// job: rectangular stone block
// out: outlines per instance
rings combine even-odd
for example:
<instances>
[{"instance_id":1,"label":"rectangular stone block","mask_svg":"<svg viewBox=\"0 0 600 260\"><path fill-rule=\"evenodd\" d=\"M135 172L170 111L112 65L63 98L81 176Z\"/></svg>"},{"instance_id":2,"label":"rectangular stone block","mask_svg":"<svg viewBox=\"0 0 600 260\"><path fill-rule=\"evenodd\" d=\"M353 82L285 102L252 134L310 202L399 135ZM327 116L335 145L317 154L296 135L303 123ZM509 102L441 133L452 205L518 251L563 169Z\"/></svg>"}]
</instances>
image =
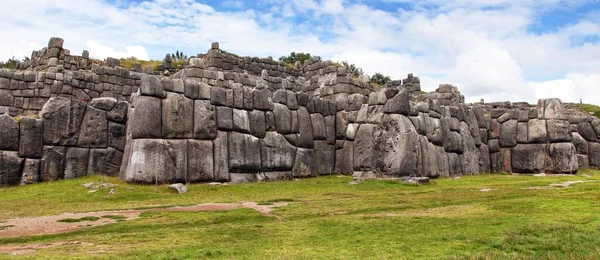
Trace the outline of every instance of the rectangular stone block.
<instances>
[{"instance_id":1,"label":"rectangular stone block","mask_svg":"<svg viewBox=\"0 0 600 260\"><path fill-rule=\"evenodd\" d=\"M182 94L173 93L167 92L166 98L162 100L162 137L171 139L176 138L192 138L194 126L194 100L187 98Z\"/></svg>"},{"instance_id":2,"label":"rectangular stone block","mask_svg":"<svg viewBox=\"0 0 600 260\"><path fill-rule=\"evenodd\" d=\"M210 104L210 101L206 100L194 100L194 122L193 139L199 139L208 140L215 139L217 134L217 127L215 110L215 106Z\"/></svg>"},{"instance_id":3,"label":"rectangular stone block","mask_svg":"<svg viewBox=\"0 0 600 260\"><path fill-rule=\"evenodd\" d=\"M130 119L129 125L132 127L132 139L147 138L160 138L162 134L162 105L161 99L155 97L145 96L140 96L135 103L135 108Z\"/></svg>"},{"instance_id":4,"label":"rectangular stone block","mask_svg":"<svg viewBox=\"0 0 600 260\"><path fill-rule=\"evenodd\" d=\"M29 117L22 117L19 123L20 128L19 137L20 142L19 151L19 156L25 158L30 158L41 159L43 151L43 145L42 141L43 135L43 121L41 120Z\"/></svg>"},{"instance_id":5,"label":"rectangular stone block","mask_svg":"<svg viewBox=\"0 0 600 260\"><path fill-rule=\"evenodd\" d=\"M213 141L208 141L188 140L187 153L187 164L188 162L187 171L187 175L186 182L191 182L214 181L214 169L213 146Z\"/></svg>"},{"instance_id":6,"label":"rectangular stone block","mask_svg":"<svg viewBox=\"0 0 600 260\"><path fill-rule=\"evenodd\" d=\"M216 136L216 138L213 142L214 160L214 180L217 181L226 182L230 180L229 167L228 137L228 133L219 131Z\"/></svg>"},{"instance_id":7,"label":"rectangular stone block","mask_svg":"<svg viewBox=\"0 0 600 260\"><path fill-rule=\"evenodd\" d=\"M89 149L87 148L68 147L66 153L65 162L65 166L64 179L71 179L86 176L87 174L87 170Z\"/></svg>"},{"instance_id":8,"label":"rectangular stone block","mask_svg":"<svg viewBox=\"0 0 600 260\"><path fill-rule=\"evenodd\" d=\"M228 135L229 166L229 172L246 173L259 172L261 167L260 144L259 139L251 135L234 132L230 132Z\"/></svg>"}]
</instances>

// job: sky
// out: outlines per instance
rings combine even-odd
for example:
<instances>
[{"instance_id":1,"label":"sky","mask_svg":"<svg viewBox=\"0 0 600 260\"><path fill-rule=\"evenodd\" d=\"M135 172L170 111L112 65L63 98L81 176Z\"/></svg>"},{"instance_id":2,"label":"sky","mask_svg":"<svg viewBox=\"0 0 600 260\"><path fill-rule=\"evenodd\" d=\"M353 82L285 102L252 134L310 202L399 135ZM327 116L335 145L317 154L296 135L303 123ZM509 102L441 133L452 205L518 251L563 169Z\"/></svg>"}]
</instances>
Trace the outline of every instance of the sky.
<instances>
[{"instance_id":1,"label":"sky","mask_svg":"<svg viewBox=\"0 0 600 260\"><path fill-rule=\"evenodd\" d=\"M291 52L306 52L336 61L348 61L362 68L368 75L378 72L400 80L410 73L420 76L423 91L434 91L440 83L457 85L468 102L484 101L526 101L534 104L539 98L559 97L564 101L600 104L600 0L304 0L257 0L251 1L229 0L84 0L3 0L0 15L2 38L0 42L0 60L30 56L32 51L46 46L49 38L55 36L64 38L66 47L75 55L87 49L93 58L133 56L142 59L161 59L177 50L190 56L208 51L211 42L219 41L221 49L243 56L272 57L276 59Z\"/></svg>"}]
</instances>

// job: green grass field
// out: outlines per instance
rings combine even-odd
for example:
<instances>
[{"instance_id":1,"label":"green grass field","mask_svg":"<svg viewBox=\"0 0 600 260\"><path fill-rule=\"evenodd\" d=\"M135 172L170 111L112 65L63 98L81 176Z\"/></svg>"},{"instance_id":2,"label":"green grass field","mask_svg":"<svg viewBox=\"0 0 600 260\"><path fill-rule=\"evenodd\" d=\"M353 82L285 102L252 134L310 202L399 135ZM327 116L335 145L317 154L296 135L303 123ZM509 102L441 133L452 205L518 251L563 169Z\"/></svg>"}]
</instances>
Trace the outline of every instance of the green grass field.
<instances>
[{"instance_id":1,"label":"green grass field","mask_svg":"<svg viewBox=\"0 0 600 260\"><path fill-rule=\"evenodd\" d=\"M581 171L575 176L480 175L435 180L429 185L408 185L390 181L366 181L356 185L348 185L352 178L334 176L278 182L218 186L202 185L188 185L188 194L176 194L161 185L156 193L153 186L130 185L112 177L104 179L118 185L115 194L108 196L108 189L89 194L82 184L99 180L100 176L0 189L0 222L11 218L60 214L64 212L85 212L107 210L163 207L211 202L255 201L264 204L280 201L292 201L290 205L278 208L268 217L250 209L210 212L146 212L140 218L63 234L13 238L0 238L0 248L34 244L66 243L38 249L22 255L0 254L0 259L40 258L179 259L213 258L260 259L476 259L600 259L600 171ZM540 189L523 189L542 185L582 179L588 182L574 184L568 188Z\"/></svg>"}]
</instances>

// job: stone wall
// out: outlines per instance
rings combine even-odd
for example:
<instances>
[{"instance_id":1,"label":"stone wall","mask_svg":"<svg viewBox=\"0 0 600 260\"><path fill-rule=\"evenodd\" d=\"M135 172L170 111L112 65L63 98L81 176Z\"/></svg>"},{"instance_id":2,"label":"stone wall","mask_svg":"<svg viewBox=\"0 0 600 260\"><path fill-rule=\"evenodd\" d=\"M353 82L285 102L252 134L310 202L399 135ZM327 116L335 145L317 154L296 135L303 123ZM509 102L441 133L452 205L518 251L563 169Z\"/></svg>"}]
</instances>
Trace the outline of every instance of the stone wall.
<instances>
[{"instance_id":1,"label":"stone wall","mask_svg":"<svg viewBox=\"0 0 600 260\"><path fill-rule=\"evenodd\" d=\"M37 115L47 101L52 97L65 97L70 99L89 102L92 98L105 97L111 97L121 101L128 101L131 94L139 89L140 81L140 74L117 67L96 66L90 71L76 71L66 70L59 65L57 66L49 66L46 71L28 71L0 69L0 114L7 112L12 116L27 115Z\"/></svg>"},{"instance_id":2,"label":"stone wall","mask_svg":"<svg viewBox=\"0 0 600 260\"><path fill-rule=\"evenodd\" d=\"M49 59L44 71L0 70L0 185L12 185L79 177L95 173L118 175L130 182L146 183L197 182L242 182L294 178L334 174L405 176L454 176L496 172L537 173L575 173L579 168L600 167L600 119L565 108L559 99L540 100L537 105L505 102L467 104L456 87L443 84L433 93L421 93L419 78L412 76L377 87L348 75L344 68L337 68L329 61L309 60L290 68L267 59L243 58L223 52L214 44L208 53L188 60L185 68L168 76L143 74L122 69L115 64L111 67L92 66L91 70L70 70Z\"/></svg>"},{"instance_id":3,"label":"stone wall","mask_svg":"<svg viewBox=\"0 0 600 260\"><path fill-rule=\"evenodd\" d=\"M7 185L25 184L62 179L74 178L98 173L116 176L119 171L125 145L125 126L127 119L128 103L111 98L100 98L94 99L89 102L69 99L64 97L52 97L44 106L38 118L25 116L17 120L6 113L0 116L0 186Z\"/></svg>"}]
</instances>

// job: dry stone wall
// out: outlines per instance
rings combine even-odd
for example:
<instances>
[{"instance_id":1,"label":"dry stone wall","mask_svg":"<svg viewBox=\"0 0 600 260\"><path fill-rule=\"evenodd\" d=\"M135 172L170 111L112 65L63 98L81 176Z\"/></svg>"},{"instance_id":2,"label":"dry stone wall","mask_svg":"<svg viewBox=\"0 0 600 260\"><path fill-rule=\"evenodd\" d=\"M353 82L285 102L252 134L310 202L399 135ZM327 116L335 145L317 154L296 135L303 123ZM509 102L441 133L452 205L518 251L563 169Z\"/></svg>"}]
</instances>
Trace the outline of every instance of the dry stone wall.
<instances>
[{"instance_id":1,"label":"dry stone wall","mask_svg":"<svg viewBox=\"0 0 600 260\"><path fill-rule=\"evenodd\" d=\"M214 44L208 53L188 60L185 68L168 76L139 73L120 68L117 63L103 67L94 65L85 71L80 65L67 69L54 62L48 62L45 71L0 70L0 185L14 185L77 177L98 173L119 176L130 182L144 183L201 182L243 182L295 178L334 174L345 174L359 177L378 175L443 177L495 172L537 173L575 173L579 168L600 167L600 119L568 109L557 99L540 100L537 105L505 102L467 104L456 87L445 84L432 93L421 92L419 78L409 74L407 78L376 87L349 75L344 68L338 68L328 61L309 60L292 68L275 63L270 59L242 58L222 51Z\"/></svg>"},{"instance_id":2,"label":"dry stone wall","mask_svg":"<svg viewBox=\"0 0 600 260\"><path fill-rule=\"evenodd\" d=\"M76 178L92 174L118 175L125 145L125 124L127 120L128 103L111 98L97 98L89 102L74 100L63 97L52 97L44 106L39 115L39 119L27 116L19 117L17 121L7 113L0 115L0 185L10 185L25 184L62 179Z\"/></svg>"}]
</instances>

